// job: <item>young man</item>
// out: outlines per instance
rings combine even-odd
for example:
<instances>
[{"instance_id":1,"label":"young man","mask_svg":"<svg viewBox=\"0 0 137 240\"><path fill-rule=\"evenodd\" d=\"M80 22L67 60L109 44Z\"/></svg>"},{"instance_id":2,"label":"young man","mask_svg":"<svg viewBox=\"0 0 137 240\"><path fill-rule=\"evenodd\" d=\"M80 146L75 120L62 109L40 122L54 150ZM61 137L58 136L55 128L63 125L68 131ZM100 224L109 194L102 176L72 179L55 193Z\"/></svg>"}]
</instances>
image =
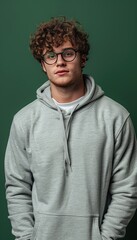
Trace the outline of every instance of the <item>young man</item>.
<instances>
[{"instance_id":1,"label":"young man","mask_svg":"<svg viewBox=\"0 0 137 240\"><path fill-rule=\"evenodd\" d=\"M22 109L15 116L11 128L5 160L6 192L9 212L9 216L12 226L12 231L17 240L113 240L124 237L127 225L133 216L137 206L137 145L134 131L128 111L120 105L106 96L101 88L97 85L92 77L81 73L88 57L89 48L88 35L83 31L78 23L74 21L70 21L64 18L53 18L48 22L41 24L31 39L30 47L34 57L40 62L43 70L47 75L49 80L40 87L37 91L37 99Z\"/></svg>"}]
</instances>

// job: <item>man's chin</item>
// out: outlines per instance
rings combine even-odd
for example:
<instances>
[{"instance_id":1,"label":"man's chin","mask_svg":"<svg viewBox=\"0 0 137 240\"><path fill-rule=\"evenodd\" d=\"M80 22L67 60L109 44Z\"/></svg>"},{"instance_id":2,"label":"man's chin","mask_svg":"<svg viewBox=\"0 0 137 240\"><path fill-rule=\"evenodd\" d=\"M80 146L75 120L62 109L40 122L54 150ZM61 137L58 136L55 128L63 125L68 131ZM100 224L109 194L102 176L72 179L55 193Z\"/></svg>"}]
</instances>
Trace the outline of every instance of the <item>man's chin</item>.
<instances>
[{"instance_id":1,"label":"man's chin","mask_svg":"<svg viewBox=\"0 0 137 240\"><path fill-rule=\"evenodd\" d=\"M73 86L74 82L72 81L66 81L62 79L59 81L51 81L51 85L52 83L55 87L62 88L68 88L72 86Z\"/></svg>"}]
</instances>

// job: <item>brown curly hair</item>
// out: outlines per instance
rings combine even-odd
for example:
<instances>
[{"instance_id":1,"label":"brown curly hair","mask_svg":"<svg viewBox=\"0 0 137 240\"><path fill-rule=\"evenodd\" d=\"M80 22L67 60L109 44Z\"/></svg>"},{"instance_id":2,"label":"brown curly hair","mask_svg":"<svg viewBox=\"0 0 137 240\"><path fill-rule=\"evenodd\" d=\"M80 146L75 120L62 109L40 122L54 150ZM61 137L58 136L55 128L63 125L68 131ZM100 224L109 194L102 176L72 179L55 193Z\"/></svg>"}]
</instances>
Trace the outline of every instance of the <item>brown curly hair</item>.
<instances>
[{"instance_id":1,"label":"brown curly hair","mask_svg":"<svg viewBox=\"0 0 137 240\"><path fill-rule=\"evenodd\" d=\"M58 17L56 18L51 18L51 20L47 22L41 23L37 29L37 31L33 34L35 35L31 35L30 44L30 48L34 58L41 62L44 49L46 48L48 51L52 51L54 47L58 47L63 44L67 40L71 42L72 46L77 47L77 48L81 54L86 56L86 60L88 59L88 55L90 48L90 46L88 40L88 34L84 32L79 22L74 20L67 20L66 17Z\"/></svg>"}]
</instances>

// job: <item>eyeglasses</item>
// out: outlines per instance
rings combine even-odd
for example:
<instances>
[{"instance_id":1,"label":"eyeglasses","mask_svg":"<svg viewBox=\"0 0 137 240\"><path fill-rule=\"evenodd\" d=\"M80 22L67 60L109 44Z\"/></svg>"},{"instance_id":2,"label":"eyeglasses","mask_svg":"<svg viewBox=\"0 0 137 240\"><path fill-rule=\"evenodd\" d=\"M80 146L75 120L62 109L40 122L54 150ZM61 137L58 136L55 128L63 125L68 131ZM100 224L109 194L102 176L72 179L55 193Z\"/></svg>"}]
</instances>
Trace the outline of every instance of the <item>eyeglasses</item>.
<instances>
[{"instance_id":1,"label":"eyeglasses","mask_svg":"<svg viewBox=\"0 0 137 240\"><path fill-rule=\"evenodd\" d=\"M57 53L56 53L53 51L46 52L42 57L43 61L49 65L51 65L57 62L58 58L58 55L61 54L62 59L67 62L71 62L72 61L76 58L76 53L79 51L72 48L67 48L65 49L64 50L64 51Z\"/></svg>"}]
</instances>

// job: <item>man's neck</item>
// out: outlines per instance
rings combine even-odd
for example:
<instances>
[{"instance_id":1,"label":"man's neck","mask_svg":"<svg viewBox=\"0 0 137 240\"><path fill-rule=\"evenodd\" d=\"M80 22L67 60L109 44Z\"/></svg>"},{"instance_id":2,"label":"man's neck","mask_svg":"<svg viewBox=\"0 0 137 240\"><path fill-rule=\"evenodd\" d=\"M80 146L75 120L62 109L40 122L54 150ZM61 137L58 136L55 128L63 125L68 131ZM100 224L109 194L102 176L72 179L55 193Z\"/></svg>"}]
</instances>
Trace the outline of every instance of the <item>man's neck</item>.
<instances>
[{"instance_id":1,"label":"man's neck","mask_svg":"<svg viewBox=\"0 0 137 240\"><path fill-rule=\"evenodd\" d=\"M51 84L51 92L52 98L54 98L57 102L62 103L66 103L74 101L79 98L85 95L85 91L86 93L84 82L80 82L82 83L78 86L63 87L57 87L56 85L56 87Z\"/></svg>"}]
</instances>

